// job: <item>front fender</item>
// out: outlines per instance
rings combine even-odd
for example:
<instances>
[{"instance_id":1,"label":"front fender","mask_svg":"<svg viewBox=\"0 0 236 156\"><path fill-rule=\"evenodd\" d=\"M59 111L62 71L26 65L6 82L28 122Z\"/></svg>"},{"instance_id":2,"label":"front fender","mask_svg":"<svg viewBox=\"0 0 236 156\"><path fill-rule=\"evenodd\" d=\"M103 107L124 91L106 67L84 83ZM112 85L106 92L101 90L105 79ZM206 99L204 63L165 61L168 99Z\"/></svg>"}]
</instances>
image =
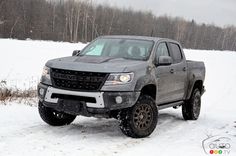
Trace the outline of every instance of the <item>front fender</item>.
<instances>
[{"instance_id":1,"label":"front fender","mask_svg":"<svg viewBox=\"0 0 236 156\"><path fill-rule=\"evenodd\" d=\"M157 83L155 77L155 76L150 75L146 75L141 77L137 80L135 87L135 91L141 91L143 87L147 86L148 85L156 85Z\"/></svg>"}]
</instances>

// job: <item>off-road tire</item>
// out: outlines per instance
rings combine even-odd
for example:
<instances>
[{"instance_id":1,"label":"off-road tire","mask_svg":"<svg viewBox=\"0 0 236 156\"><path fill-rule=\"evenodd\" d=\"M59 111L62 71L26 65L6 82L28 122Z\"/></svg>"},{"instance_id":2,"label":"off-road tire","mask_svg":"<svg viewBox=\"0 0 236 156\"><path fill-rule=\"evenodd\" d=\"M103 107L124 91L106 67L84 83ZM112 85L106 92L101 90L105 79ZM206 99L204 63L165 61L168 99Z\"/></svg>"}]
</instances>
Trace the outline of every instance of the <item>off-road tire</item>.
<instances>
[{"instance_id":1,"label":"off-road tire","mask_svg":"<svg viewBox=\"0 0 236 156\"><path fill-rule=\"evenodd\" d=\"M40 116L41 117L43 121L52 126L59 126L68 125L73 122L76 117L76 116L68 114L54 110L51 108L44 106L42 102L39 102L38 105L38 109Z\"/></svg>"},{"instance_id":2,"label":"off-road tire","mask_svg":"<svg viewBox=\"0 0 236 156\"><path fill-rule=\"evenodd\" d=\"M147 95L141 95L140 97L134 106L125 110L121 111L120 116L120 128L123 133L128 136L134 138L141 138L149 136L154 130L156 128L158 117L158 110L153 98Z\"/></svg>"},{"instance_id":3,"label":"off-road tire","mask_svg":"<svg viewBox=\"0 0 236 156\"><path fill-rule=\"evenodd\" d=\"M197 120L200 114L201 104L201 94L199 89L197 88L195 88L192 93L191 98L182 105L182 114L184 119L187 120Z\"/></svg>"}]
</instances>

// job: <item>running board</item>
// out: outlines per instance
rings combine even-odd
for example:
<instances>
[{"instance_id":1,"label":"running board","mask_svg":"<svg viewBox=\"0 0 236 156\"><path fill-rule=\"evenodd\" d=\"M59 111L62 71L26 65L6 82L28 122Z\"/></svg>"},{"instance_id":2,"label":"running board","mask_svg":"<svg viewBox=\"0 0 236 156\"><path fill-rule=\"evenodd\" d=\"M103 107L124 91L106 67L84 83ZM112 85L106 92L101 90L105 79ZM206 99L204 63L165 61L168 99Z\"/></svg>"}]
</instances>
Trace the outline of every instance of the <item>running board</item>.
<instances>
[{"instance_id":1,"label":"running board","mask_svg":"<svg viewBox=\"0 0 236 156\"><path fill-rule=\"evenodd\" d=\"M182 105L184 102L183 101L180 101L176 102L170 103L158 105L158 110L161 110L169 107L173 107Z\"/></svg>"}]
</instances>

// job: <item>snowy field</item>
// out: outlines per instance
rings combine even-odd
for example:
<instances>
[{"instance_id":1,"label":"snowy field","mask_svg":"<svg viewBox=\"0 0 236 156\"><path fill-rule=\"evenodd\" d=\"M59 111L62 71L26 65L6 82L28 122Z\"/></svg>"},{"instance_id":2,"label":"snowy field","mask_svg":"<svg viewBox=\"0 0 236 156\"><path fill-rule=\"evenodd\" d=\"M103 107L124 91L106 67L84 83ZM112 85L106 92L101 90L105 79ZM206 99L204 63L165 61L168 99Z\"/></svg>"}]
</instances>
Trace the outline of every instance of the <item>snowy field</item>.
<instances>
[{"instance_id":1,"label":"snowy field","mask_svg":"<svg viewBox=\"0 0 236 156\"><path fill-rule=\"evenodd\" d=\"M45 124L40 118L36 108L13 102L8 105L0 105L0 156L15 155L19 156L24 155L43 155L41 156L52 155L100 156L113 155L117 156L130 155L140 156L147 155L152 156L157 155L161 156L170 155L187 156L191 155L202 156L207 155L204 151L202 144L204 140L211 136L220 137L226 137L230 139L230 148L228 148L229 154L223 153L220 155L236 155L236 104L235 100L236 92L236 52L201 51L199 50L184 50L188 59L204 61L207 69L205 85L206 91L202 98L202 109L200 117L197 121L184 121L181 115L181 109L169 109L160 111L158 124L156 129L150 137L142 139L134 139L124 136L119 129L117 121L112 119L101 119L78 117L71 125L60 127L52 127ZM8 86L17 87L24 89L31 87L35 87L40 77L44 65L47 60L58 57L71 55L72 51L76 49L81 49L85 45L68 43L37 41L23 41L4 39L0 39L0 80L6 80ZM205 150L209 153L209 149Z\"/></svg>"},{"instance_id":2,"label":"snowy field","mask_svg":"<svg viewBox=\"0 0 236 156\"><path fill-rule=\"evenodd\" d=\"M68 56L71 55L74 50L82 49L86 44L77 44L57 42L47 41L22 41L18 40L0 39L0 65L1 69L0 76L0 81L5 80L7 81L7 86L15 88L27 89L33 87L35 88L36 85L40 79L42 72L43 67L47 60L58 57Z\"/></svg>"}]
</instances>

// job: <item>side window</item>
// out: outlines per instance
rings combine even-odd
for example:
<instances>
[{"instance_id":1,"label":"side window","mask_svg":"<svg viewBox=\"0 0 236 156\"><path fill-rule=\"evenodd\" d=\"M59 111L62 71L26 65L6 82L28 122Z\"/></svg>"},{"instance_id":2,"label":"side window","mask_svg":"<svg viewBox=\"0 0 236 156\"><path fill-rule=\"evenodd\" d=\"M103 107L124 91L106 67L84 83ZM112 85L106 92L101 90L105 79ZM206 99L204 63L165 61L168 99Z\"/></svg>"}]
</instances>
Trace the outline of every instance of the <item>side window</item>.
<instances>
[{"instance_id":1,"label":"side window","mask_svg":"<svg viewBox=\"0 0 236 156\"><path fill-rule=\"evenodd\" d=\"M178 63L182 61L182 54L180 48L177 44L173 43L170 43L170 44L172 51L173 55L173 59L175 63Z\"/></svg>"},{"instance_id":2,"label":"side window","mask_svg":"<svg viewBox=\"0 0 236 156\"><path fill-rule=\"evenodd\" d=\"M162 42L164 43L160 43L158 46L156 53L157 57L164 56L169 56L168 48L167 47L166 43Z\"/></svg>"}]
</instances>

